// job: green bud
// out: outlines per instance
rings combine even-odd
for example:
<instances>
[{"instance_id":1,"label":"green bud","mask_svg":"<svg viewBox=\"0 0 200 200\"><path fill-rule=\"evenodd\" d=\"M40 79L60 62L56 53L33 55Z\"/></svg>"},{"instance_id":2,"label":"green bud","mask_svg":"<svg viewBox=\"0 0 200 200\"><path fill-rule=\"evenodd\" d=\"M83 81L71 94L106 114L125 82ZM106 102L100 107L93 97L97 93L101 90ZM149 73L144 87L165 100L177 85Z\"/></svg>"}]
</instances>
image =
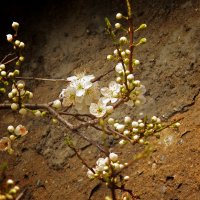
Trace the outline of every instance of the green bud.
<instances>
[{"instance_id":1,"label":"green bud","mask_svg":"<svg viewBox=\"0 0 200 200\"><path fill-rule=\"evenodd\" d=\"M0 88L0 93L6 93L6 89L4 88Z\"/></svg>"}]
</instances>

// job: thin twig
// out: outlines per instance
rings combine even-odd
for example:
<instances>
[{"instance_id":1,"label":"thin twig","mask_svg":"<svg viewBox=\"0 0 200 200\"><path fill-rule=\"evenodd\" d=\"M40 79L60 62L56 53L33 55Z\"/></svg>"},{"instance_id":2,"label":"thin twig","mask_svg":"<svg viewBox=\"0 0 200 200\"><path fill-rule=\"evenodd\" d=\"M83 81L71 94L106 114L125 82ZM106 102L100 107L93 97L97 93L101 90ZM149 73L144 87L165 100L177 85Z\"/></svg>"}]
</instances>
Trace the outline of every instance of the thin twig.
<instances>
[{"instance_id":1,"label":"thin twig","mask_svg":"<svg viewBox=\"0 0 200 200\"><path fill-rule=\"evenodd\" d=\"M10 63L18 59L18 57L14 57L14 58L2 64L4 64L5 65Z\"/></svg>"},{"instance_id":2,"label":"thin twig","mask_svg":"<svg viewBox=\"0 0 200 200\"><path fill-rule=\"evenodd\" d=\"M64 79L59 79L45 78L30 77L16 77L16 79L25 80L31 80L44 81L59 82L70 82L68 80Z\"/></svg>"}]
</instances>

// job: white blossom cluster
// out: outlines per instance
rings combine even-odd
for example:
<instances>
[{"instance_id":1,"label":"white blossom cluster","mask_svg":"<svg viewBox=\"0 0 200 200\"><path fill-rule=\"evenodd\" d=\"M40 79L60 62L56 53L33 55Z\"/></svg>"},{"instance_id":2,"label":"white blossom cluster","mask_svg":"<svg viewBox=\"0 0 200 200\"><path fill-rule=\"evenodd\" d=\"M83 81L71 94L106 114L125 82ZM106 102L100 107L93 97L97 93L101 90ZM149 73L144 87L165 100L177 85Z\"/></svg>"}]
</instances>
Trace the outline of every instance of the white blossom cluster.
<instances>
[{"instance_id":1,"label":"white blossom cluster","mask_svg":"<svg viewBox=\"0 0 200 200\"><path fill-rule=\"evenodd\" d=\"M123 163L125 164L120 163L119 160L118 155L114 153L110 153L109 156L110 157L103 158L99 158L96 163L96 165L93 169L93 171L92 172L89 168L87 174L87 176L91 179L96 179L94 178L102 179L107 182L112 178L112 175L121 170L126 166L129 164L127 163ZM124 180L128 180L129 178L128 176L124 176Z\"/></svg>"},{"instance_id":2,"label":"white blossom cluster","mask_svg":"<svg viewBox=\"0 0 200 200\"><path fill-rule=\"evenodd\" d=\"M62 100L62 105L66 107L71 106L69 105L74 105L75 109L80 113L86 113L88 112L88 108L92 102L98 102L98 100L100 96L98 82L93 83L91 82L95 77L92 75L78 74L80 75L68 77L67 80L71 83L66 87L68 88L63 89L60 95L60 97Z\"/></svg>"},{"instance_id":3,"label":"white blossom cluster","mask_svg":"<svg viewBox=\"0 0 200 200\"><path fill-rule=\"evenodd\" d=\"M109 118L108 121L109 124L115 128L115 130L132 140L133 142L137 142L141 144L145 144L146 140L148 136L152 135L161 129L163 126L161 123L161 119L155 116L154 116L149 120L145 118L145 119L134 120L130 118L132 117L126 116L123 123L120 123L113 119L114 118ZM118 142L122 145L127 143L127 141L123 139Z\"/></svg>"},{"instance_id":4,"label":"white blossom cluster","mask_svg":"<svg viewBox=\"0 0 200 200\"><path fill-rule=\"evenodd\" d=\"M120 96L121 86L121 85L112 80L109 84L109 87L104 87L100 89L99 88L98 82L94 82L94 84L92 81L95 77L92 75L86 75L82 74L80 75L70 77L66 79L71 82L70 83L67 87L68 88L63 89L60 95L60 97L62 100L62 105L66 107L72 105L74 105L75 109L80 113L88 113L88 111L93 115L98 118L99 118L103 117L107 112L109 114L113 112L113 106L109 104L111 104L116 103Z\"/></svg>"},{"instance_id":5,"label":"white blossom cluster","mask_svg":"<svg viewBox=\"0 0 200 200\"><path fill-rule=\"evenodd\" d=\"M7 129L10 134L10 137L4 137L0 139L0 151L12 151L11 146L11 141L15 140L18 137L22 137L28 134L28 131L25 126L24 126L20 124L21 125L19 125L15 127L11 125L9 125Z\"/></svg>"}]
</instances>

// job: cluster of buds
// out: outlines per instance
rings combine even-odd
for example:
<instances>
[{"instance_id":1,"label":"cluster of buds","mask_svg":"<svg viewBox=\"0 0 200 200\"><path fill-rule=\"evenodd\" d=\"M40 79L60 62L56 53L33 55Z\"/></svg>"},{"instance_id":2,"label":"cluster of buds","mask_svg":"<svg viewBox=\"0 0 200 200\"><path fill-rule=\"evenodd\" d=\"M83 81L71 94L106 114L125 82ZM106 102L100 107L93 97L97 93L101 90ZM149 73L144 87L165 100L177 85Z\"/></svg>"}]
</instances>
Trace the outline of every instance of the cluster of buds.
<instances>
[{"instance_id":1,"label":"cluster of buds","mask_svg":"<svg viewBox=\"0 0 200 200\"><path fill-rule=\"evenodd\" d=\"M19 26L19 24L20 23L14 22L12 23L12 27L15 32L15 34L7 34L7 41L13 45L13 49L14 49L16 53L16 57L9 60L8 59L12 56L7 56L7 58L3 59L1 64L0 62L0 93L5 93L6 91L6 86L8 86L10 82L12 82L14 78L20 74L20 70L18 69L13 68L9 66L7 66L12 60L12 62L16 61L15 62L16 67L20 66L21 64L24 60L24 56L22 55L22 51L25 46L26 45L22 42L16 39L17 37L18 30Z\"/></svg>"},{"instance_id":2,"label":"cluster of buds","mask_svg":"<svg viewBox=\"0 0 200 200\"><path fill-rule=\"evenodd\" d=\"M24 115L28 112L27 111L24 107L23 109L23 103L29 99L33 98L33 93L27 90L25 90L25 82L23 81L18 81L18 82L12 85L12 90L8 94L9 99L11 99L13 103L11 105L11 109L15 111L15 110L19 110L19 113L23 115Z\"/></svg>"},{"instance_id":3,"label":"cluster of buds","mask_svg":"<svg viewBox=\"0 0 200 200\"><path fill-rule=\"evenodd\" d=\"M0 191L0 200L11 200L16 199L17 195L17 193L18 193L20 189L19 186L15 185L14 181L12 179L8 179L5 184L5 188L4 190L6 191Z\"/></svg>"},{"instance_id":4,"label":"cluster of buds","mask_svg":"<svg viewBox=\"0 0 200 200\"><path fill-rule=\"evenodd\" d=\"M145 86L141 84L142 83L138 80L135 80L135 79L134 75L129 72L125 63L123 67L123 65L122 63L118 63L115 68L115 69L119 76L116 79L117 82L121 84L122 84L121 90L122 96L126 97L124 98L128 97L128 100L126 104L130 106L137 106L146 102L144 95L146 91ZM126 84L124 83L126 80ZM138 63L140 62L138 61L137 61ZM124 70L125 68L125 72Z\"/></svg>"},{"instance_id":5,"label":"cluster of buds","mask_svg":"<svg viewBox=\"0 0 200 200\"><path fill-rule=\"evenodd\" d=\"M13 22L12 25L12 27L15 32L15 34L11 35L13 34L7 34L7 41L13 45L14 50L16 50L17 51L18 59L15 64L16 64L17 67L21 65L22 62L24 62L24 58L25 59L21 52L23 51L21 50L23 50L25 46L24 42L21 41L17 39L16 40L17 36L19 27L19 23L15 22Z\"/></svg>"},{"instance_id":6,"label":"cluster of buds","mask_svg":"<svg viewBox=\"0 0 200 200\"><path fill-rule=\"evenodd\" d=\"M111 153L110 152L109 157L103 158L99 158L96 163L96 165L92 170L88 169L87 176L91 179L99 179L105 181L108 185L111 183L115 183L116 185L118 180L119 181L115 175L116 174L121 171L124 167L128 165L128 163L123 163L125 164L120 163L119 159L117 154L113 153ZM123 176L122 180L123 182L128 180L129 178L129 176Z\"/></svg>"},{"instance_id":7,"label":"cluster of buds","mask_svg":"<svg viewBox=\"0 0 200 200\"><path fill-rule=\"evenodd\" d=\"M28 134L28 130L23 125L19 125L15 127L11 125L9 125L7 129L10 135L9 137L4 137L0 139L0 151L9 151L7 152L12 153L13 149L12 151L11 145L11 141L14 141L16 138L21 137L22 137Z\"/></svg>"},{"instance_id":8,"label":"cluster of buds","mask_svg":"<svg viewBox=\"0 0 200 200\"><path fill-rule=\"evenodd\" d=\"M119 123L118 121L111 118L108 119L108 123L115 128L115 130L127 137L134 143L147 144L149 143L146 141L148 137L154 135L158 137L159 137L159 131L162 129L163 125L162 126L161 121L159 117L153 116L149 121L147 118L136 120L132 120L131 117L127 116L126 116L123 123ZM127 143L127 141L123 139L118 142L122 145Z\"/></svg>"}]
</instances>

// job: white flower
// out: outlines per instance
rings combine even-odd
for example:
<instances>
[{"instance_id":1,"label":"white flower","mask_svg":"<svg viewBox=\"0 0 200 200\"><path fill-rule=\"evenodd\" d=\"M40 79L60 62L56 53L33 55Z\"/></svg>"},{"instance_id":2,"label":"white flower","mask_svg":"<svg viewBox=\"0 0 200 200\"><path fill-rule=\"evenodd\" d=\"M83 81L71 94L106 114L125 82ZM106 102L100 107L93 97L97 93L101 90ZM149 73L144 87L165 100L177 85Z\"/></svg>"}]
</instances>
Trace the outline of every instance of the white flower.
<instances>
[{"instance_id":1,"label":"white flower","mask_svg":"<svg viewBox=\"0 0 200 200\"><path fill-rule=\"evenodd\" d=\"M92 87L92 83L91 80L95 78L93 75L89 75L81 77L73 76L66 79L69 81L71 81L70 86L73 88L75 88L76 94L76 96L84 96L87 89L90 89L88 88Z\"/></svg>"},{"instance_id":2,"label":"white flower","mask_svg":"<svg viewBox=\"0 0 200 200\"><path fill-rule=\"evenodd\" d=\"M89 106L91 103L98 102L99 98L100 98L100 94L98 82L96 82L92 84L92 88L91 86L90 88L86 90L84 100L85 104Z\"/></svg>"},{"instance_id":3,"label":"white flower","mask_svg":"<svg viewBox=\"0 0 200 200\"><path fill-rule=\"evenodd\" d=\"M116 81L111 81L109 84L109 88L106 87L102 88L101 87L101 92L104 97L103 96L103 100L105 103L112 102L110 103L115 103L118 99L117 97L120 92L121 85L115 82Z\"/></svg>"},{"instance_id":4,"label":"white flower","mask_svg":"<svg viewBox=\"0 0 200 200\"><path fill-rule=\"evenodd\" d=\"M4 138L0 139L0 151L5 151L11 148L11 140L7 137L2 137Z\"/></svg>"},{"instance_id":5,"label":"white flower","mask_svg":"<svg viewBox=\"0 0 200 200\"><path fill-rule=\"evenodd\" d=\"M17 136L25 136L28 132L25 126L21 125L18 125L15 129L15 131L14 131Z\"/></svg>"},{"instance_id":6,"label":"white flower","mask_svg":"<svg viewBox=\"0 0 200 200\"><path fill-rule=\"evenodd\" d=\"M97 165L95 169L100 172L104 171L105 166L107 166L108 162L108 158L107 157L105 158L99 158L96 163Z\"/></svg>"},{"instance_id":7,"label":"white flower","mask_svg":"<svg viewBox=\"0 0 200 200\"><path fill-rule=\"evenodd\" d=\"M90 107L89 109L91 114L98 118L103 117L106 113L106 103L103 102L102 98L100 98L97 104L95 103L91 103Z\"/></svg>"},{"instance_id":8,"label":"white flower","mask_svg":"<svg viewBox=\"0 0 200 200\"><path fill-rule=\"evenodd\" d=\"M63 89L60 95L60 98L63 98L63 103L62 101L63 106L66 106L67 107L73 104L75 104L75 98L76 94L75 93L75 89L71 87L67 87L66 89Z\"/></svg>"},{"instance_id":9,"label":"white flower","mask_svg":"<svg viewBox=\"0 0 200 200\"><path fill-rule=\"evenodd\" d=\"M8 34L6 35L7 39L8 42L12 42L13 38L14 37L10 34Z\"/></svg>"},{"instance_id":10,"label":"white flower","mask_svg":"<svg viewBox=\"0 0 200 200\"><path fill-rule=\"evenodd\" d=\"M122 63L118 63L115 68L115 70L117 73L121 73L124 72L124 71Z\"/></svg>"}]
</instances>

